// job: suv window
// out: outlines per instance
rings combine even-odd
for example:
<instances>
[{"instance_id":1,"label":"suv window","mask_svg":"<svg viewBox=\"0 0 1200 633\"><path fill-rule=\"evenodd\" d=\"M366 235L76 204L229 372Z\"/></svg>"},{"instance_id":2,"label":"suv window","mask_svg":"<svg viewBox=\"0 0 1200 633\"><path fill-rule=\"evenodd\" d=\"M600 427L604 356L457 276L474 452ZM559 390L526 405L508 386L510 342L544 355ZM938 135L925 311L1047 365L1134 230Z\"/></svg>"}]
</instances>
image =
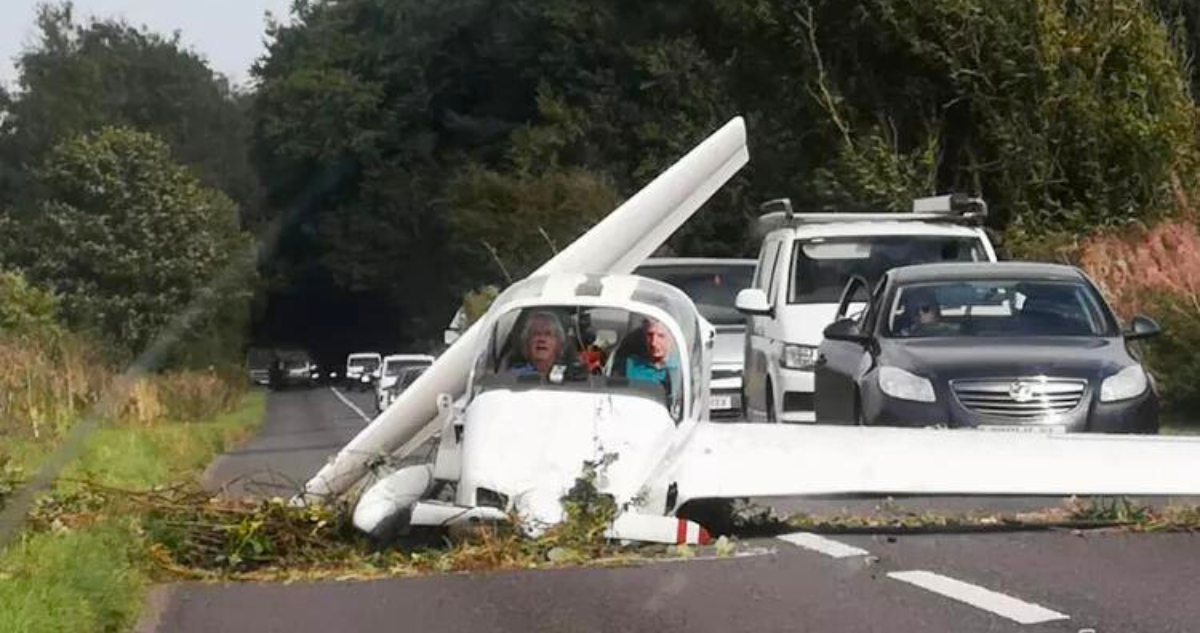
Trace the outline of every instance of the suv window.
<instances>
[{"instance_id":1,"label":"suv window","mask_svg":"<svg viewBox=\"0 0 1200 633\"><path fill-rule=\"evenodd\" d=\"M888 270L899 266L950 261L987 261L987 254L978 238L942 236L903 236L890 235L850 238L822 239L798 242L793 254L791 283L787 302L794 304L823 303L836 303L851 277L863 276L873 288Z\"/></svg>"}]
</instances>

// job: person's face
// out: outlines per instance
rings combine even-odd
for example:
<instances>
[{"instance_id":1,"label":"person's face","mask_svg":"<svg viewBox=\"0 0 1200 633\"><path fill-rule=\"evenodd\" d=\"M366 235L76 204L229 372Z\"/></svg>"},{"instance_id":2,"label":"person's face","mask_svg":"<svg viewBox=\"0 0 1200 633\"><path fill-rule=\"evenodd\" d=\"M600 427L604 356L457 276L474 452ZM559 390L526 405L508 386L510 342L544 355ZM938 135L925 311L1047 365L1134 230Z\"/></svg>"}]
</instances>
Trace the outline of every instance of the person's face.
<instances>
[{"instance_id":1,"label":"person's face","mask_svg":"<svg viewBox=\"0 0 1200 633\"><path fill-rule=\"evenodd\" d=\"M527 345L527 357L535 364L542 365L553 363L558 357L562 347L562 343L557 334L557 330L548 319L539 317L534 319L531 323Z\"/></svg>"},{"instance_id":2,"label":"person's face","mask_svg":"<svg viewBox=\"0 0 1200 633\"><path fill-rule=\"evenodd\" d=\"M651 361L657 363L665 362L671 351L672 345L672 340L666 328L661 323L653 322L649 322L645 328L646 344L647 350Z\"/></svg>"},{"instance_id":3,"label":"person's face","mask_svg":"<svg viewBox=\"0 0 1200 633\"><path fill-rule=\"evenodd\" d=\"M920 302L917 307L917 310L920 323L926 325L936 323L938 320L938 315L934 306L929 302Z\"/></svg>"}]
</instances>

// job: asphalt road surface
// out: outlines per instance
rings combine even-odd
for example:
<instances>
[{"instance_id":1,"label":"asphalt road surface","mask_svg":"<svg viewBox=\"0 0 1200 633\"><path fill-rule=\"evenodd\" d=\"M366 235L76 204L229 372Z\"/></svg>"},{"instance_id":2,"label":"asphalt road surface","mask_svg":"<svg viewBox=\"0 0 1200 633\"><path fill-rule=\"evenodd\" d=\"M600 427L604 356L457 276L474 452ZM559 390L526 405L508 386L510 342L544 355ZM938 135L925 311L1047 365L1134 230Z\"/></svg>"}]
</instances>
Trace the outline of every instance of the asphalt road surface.
<instances>
[{"instance_id":1,"label":"asphalt road surface","mask_svg":"<svg viewBox=\"0 0 1200 633\"><path fill-rule=\"evenodd\" d=\"M804 534L743 541L735 558L665 562L621 569L577 569L438 576L366 582L214 585L185 583L159 589L140 628L144 631L216 632L227 631L628 631L696 633L710 631L954 632L995 631L1064 632L1200 632L1200 535L1170 534L1075 533L1063 531L1025 533L826 537ZM330 389L272 394L261 437L216 463L210 473L214 480L270 470L302 482L364 422ZM834 513L862 506L855 502L792 502L781 506ZM1043 506L1045 501L1005 500L1003 509ZM350 393L346 399L365 411L370 398ZM953 509L964 509L980 500L950 500ZM935 507L946 502L904 500L911 505ZM254 493L253 486L240 486L238 494Z\"/></svg>"}]
</instances>

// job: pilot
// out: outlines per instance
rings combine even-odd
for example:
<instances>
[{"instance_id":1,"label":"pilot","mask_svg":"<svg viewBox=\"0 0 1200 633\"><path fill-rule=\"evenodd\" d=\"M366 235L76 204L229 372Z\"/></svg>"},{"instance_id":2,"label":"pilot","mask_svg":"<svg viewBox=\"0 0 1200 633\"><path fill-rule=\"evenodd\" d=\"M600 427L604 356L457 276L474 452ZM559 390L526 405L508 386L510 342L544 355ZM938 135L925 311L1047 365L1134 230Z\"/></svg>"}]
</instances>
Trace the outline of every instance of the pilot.
<instances>
[{"instance_id":1,"label":"pilot","mask_svg":"<svg viewBox=\"0 0 1200 633\"><path fill-rule=\"evenodd\" d=\"M565 338L564 330L557 316L550 312L540 311L531 315L526 321L521 335L522 347L525 359L524 363L516 365L512 368L518 375L539 375L546 378L558 360L564 348Z\"/></svg>"},{"instance_id":2,"label":"pilot","mask_svg":"<svg viewBox=\"0 0 1200 633\"><path fill-rule=\"evenodd\" d=\"M673 341L669 331L665 325L655 319L647 317L641 330L644 340L645 357L635 354L626 358L625 375L629 380L642 380L663 384L670 391L670 376L679 369L673 356Z\"/></svg>"}]
</instances>

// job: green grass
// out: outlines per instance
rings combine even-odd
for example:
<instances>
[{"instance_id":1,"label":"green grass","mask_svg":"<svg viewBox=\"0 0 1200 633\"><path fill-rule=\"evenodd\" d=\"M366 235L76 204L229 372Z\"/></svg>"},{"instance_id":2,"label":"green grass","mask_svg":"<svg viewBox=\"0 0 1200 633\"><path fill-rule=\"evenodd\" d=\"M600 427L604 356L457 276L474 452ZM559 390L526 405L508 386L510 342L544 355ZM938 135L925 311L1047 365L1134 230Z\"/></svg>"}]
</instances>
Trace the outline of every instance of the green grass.
<instances>
[{"instance_id":1,"label":"green grass","mask_svg":"<svg viewBox=\"0 0 1200 633\"><path fill-rule=\"evenodd\" d=\"M136 517L102 515L91 525L73 530L26 533L0 552L0 631L5 633L96 632L123 631L131 628L138 616L151 573L146 546ZM83 455L67 468L58 490L74 487L71 478L88 478L104 485L138 489L168 484L197 474L213 457L250 432L261 422L265 408L265 396L260 393L248 394L234 411L202 423L157 425L152 428L102 428L88 438ZM21 456L37 457L38 451L22 449Z\"/></svg>"},{"instance_id":2,"label":"green grass","mask_svg":"<svg viewBox=\"0 0 1200 633\"><path fill-rule=\"evenodd\" d=\"M112 520L89 528L72 532L27 534L0 554L0 631L15 633L39 633L88 631L103 632L127 630L135 622L148 581L142 544L128 522Z\"/></svg>"},{"instance_id":3,"label":"green grass","mask_svg":"<svg viewBox=\"0 0 1200 633\"><path fill-rule=\"evenodd\" d=\"M65 469L60 487L72 485L72 480L85 479L109 486L132 489L144 489L179 481L199 472L218 454L250 433L262 420L265 408L265 393L255 392L247 395L236 410L205 422L156 425L150 428L101 428L89 436L84 452L79 459Z\"/></svg>"}]
</instances>

